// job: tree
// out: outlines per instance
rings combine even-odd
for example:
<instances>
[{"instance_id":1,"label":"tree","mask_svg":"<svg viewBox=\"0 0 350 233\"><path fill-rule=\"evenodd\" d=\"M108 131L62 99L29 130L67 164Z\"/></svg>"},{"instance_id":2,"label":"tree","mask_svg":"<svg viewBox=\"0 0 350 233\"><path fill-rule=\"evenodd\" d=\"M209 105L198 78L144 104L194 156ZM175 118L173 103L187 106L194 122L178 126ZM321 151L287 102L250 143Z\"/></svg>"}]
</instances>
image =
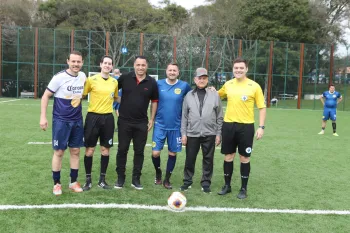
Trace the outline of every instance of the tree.
<instances>
[{"instance_id":1,"label":"tree","mask_svg":"<svg viewBox=\"0 0 350 233\"><path fill-rule=\"evenodd\" d=\"M311 18L311 9L308 0L292 0L288 1L280 0L248 0L242 3L241 10L241 20L238 32L239 37L246 39L274 41L272 40L295 42L314 43L317 39L317 30L321 25Z\"/></svg>"}]
</instances>

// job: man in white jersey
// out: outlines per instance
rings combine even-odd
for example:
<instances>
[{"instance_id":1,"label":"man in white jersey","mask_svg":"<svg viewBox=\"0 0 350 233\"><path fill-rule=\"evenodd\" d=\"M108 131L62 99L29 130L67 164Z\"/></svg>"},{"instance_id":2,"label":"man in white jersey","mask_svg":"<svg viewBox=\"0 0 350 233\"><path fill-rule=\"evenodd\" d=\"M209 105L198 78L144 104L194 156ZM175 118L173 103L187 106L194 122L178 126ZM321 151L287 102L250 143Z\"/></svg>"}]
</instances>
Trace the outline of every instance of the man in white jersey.
<instances>
[{"instance_id":1,"label":"man in white jersey","mask_svg":"<svg viewBox=\"0 0 350 233\"><path fill-rule=\"evenodd\" d=\"M67 60L69 68L54 75L42 97L41 104L40 128L45 131L48 127L48 123L46 114L48 104L50 97L54 96L52 131L52 144L54 152L52 160L52 176L54 181L53 194L57 196L62 194L62 189L60 179L60 173L62 165L62 161L64 153L68 146L70 149L70 174L71 180L68 188L74 192L82 192L82 189L77 181L79 165L79 161L80 147L84 147L83 137L84 133L82 113L81 100L84 88L84 84L86 79L86 75L80 71L83 65L82 53L76 51L72 51Z\"/></svg>"}]
</instances>

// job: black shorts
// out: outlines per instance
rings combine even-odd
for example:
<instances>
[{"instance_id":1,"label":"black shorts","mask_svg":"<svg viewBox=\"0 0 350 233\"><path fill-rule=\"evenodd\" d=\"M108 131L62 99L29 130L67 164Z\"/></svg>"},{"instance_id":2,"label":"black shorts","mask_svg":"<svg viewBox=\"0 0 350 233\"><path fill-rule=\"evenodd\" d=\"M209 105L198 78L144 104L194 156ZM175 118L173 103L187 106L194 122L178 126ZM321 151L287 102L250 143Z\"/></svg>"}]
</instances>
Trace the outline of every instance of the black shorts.
<instances>
[{"instance_id":1,"label":"black shorts","mask_svg":"<svg viewBox=\"0 0 350 233\"><path fill-rule=\"evenodd\" d=\"M235 123L227 122L223 122L222 131L222 141L221 154L229 154L236 153L237 146L239 154L246 157L250 157L252 150L254 135L255 133L254 124Z\"/></svg>"},{"instance_id":2,"label":"black shorts","mask_svg":"<svg viewBox=\"0 0 350 233\"><path fill-rule=\"evenodd\" d=\"M89 112L88 112L85 120L84 133L84 143L85 147L95 147L99 138L100 142L100 145L109 148L113 146L113 139L115 126L114 117L112 113L104 114L100 114Z\"/></svg>"}]
</instances>

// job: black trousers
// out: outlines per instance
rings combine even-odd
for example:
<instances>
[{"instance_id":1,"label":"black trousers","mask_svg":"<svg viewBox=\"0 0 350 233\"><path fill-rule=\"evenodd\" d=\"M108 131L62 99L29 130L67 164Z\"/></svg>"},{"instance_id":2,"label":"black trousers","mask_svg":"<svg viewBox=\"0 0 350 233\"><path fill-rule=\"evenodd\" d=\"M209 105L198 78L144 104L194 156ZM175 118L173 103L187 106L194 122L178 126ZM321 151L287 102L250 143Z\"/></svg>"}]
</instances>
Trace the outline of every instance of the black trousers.
<instances>
[{"instance_id":1,"label":"black trousers","mask_svg":"<svg viewBox=\"0 0 350 233\"><path fill-rule=\"evenodd\" d=\"M127 160L127 155L131 141L133 141L134 156L133 165L133 179L140 179L142 169L144 160L144 150L147 139L148 133L148 127L147 122L135 123L131 123L127 121L123 120L119 118L118 121L118 141L119 141L117 154L116 157L116 171L120 179L125 179L126 164Z\"/></svg>"},{"instance_id":2,"label":"black trousers","mask_svg":"<svg viewBox=\"0 0 350 233\"><path fill-rule=\"evenodd\" d=\"M185 185L191 185L193 181L192 180L195 171L195 167L197 155L201 146L202 150L203 157L202 166L202 171L201 186L210 186L213 172L213 165L215 146L215 140L216 136L196 137L187 137L186 154L186 158L184 170L184 181L183 179Z\"/></svg>"}]
</instances>

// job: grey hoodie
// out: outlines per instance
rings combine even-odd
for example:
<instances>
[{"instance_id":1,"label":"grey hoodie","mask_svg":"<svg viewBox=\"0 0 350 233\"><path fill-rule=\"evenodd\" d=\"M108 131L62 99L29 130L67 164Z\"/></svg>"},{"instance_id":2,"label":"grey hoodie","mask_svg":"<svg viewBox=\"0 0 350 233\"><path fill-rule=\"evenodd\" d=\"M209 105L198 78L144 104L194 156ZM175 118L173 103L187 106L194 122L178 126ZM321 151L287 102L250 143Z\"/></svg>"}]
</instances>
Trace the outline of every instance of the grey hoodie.
<instances>
[{"instance_id":1,"label":"grey hoodie","mask_svg":"<svg viewBox=\"0 0 350 233\"><path fill-rule=\"evenodd\" d=\"M183 103L182 113L181 128L181 133L183 136L196 137L202 137L215 135L217 136L221 136L221 131L223 120L223 115L222 104L219 96L217 92L206 89L206 93L203 101L202 116L200 116L200 104L196 89L189 92L185 97Z\"/></svg>"}]
</instances>

